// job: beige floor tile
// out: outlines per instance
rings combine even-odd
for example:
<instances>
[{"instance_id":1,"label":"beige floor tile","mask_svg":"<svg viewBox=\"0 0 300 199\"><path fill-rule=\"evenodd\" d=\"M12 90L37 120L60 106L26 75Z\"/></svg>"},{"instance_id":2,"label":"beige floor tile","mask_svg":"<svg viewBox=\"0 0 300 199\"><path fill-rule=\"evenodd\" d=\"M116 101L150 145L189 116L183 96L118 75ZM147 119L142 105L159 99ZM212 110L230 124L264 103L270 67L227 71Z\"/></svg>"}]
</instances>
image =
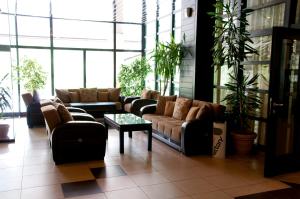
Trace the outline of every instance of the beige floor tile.
<instances>
[{"instance_id":1,"label":"beige floor tile","mask_svg":"<svg viewBox=\"0 0 300 199\"><path fill-rule=\"evenodd\" d=\"M97 179L97 182L102 190L105 192L117 190L121 189L125 189L132 188L137 186L132 179L127 176L118 176L120 177L115 177L107 178Z\"/></svg>"},{"instance_id":2,"label":"beige floor tile","mask_svg":"<svg viewBox=\"0 0 300 199\"><path fill-rule=\"evenodd\" d=\"M186 180L174 182L172 183L174 184L181 189L186 193L191 194L189 195L194 195L196 194L210 192L220 189L215 186L202 179L188 179L190 180Z\"/></svg>"},{"instance_id":3,"label":"beige floor tile","mask_svg":"<svg viewBox=\"0 0 300 199\"><path fill-rule=\"evenodd\" d=\"M47 173L45 174L40 174L25 176L23 176L22 184L22 188L30 188L34 187L43 186L52 185L60 183L60 175L56 173Z\"/></svg>"},{"instance_id":4,"label":"beige floor tile","mask_svg":"<svg viewBox=\"0 0 300 199\"><path fill-rule=\"evenodd\" d=\"M221 189L222 189L237 187L252 184L253 184L252 182L243 177L236 175L231 175L226 174L222 175L212 176L206 177L202 177L211 184Z\"/></svg>"},{"instance_id":5,"label":"beige floor tile","mask_svg":"<svg viewBox=\"0 0 300 199\"><path fill-rule=\"evenodd\" d=\"M195 195L191 198L196 199L234 199L234 198L221 191L215 191L213 192L203 193L196 195Z\"/></svg>"},{"instance_id":6,"label":"beige floor tile","mask_svg":"<svg viewBox=\"0 0 300 199\"><path fill-rule=\"evenodd\" d=\"M0 178L0 191L8 191L17 189L21 189L22 180L22 176L20 176L18 177L2 178Z\"/></svg>"},{"instance_id":7,"label":"beige floor tile","mask_svg":"<svg viewBox=\"0 0 300 199\"><path fill-rule=\"evenodd\" d=\"M180 197L187 196L188 194L183 192L182 190L173 184L171 183L163 183L165 184L160 184L145 186L141 187L148 197L152 199L163 199Z\"/></svg>"},{"instance_id":8,"label":"beige floor tile","mask_svg":"<svg viewBox=\"0 0 300 199\"><path fill-rule=\"evenodd\" d=\"M31 175L40 174L53 173L58 171L57 167L52 163L50 164L44 164L30 165L24 166L23 170L23 174L24 176Z\"/></svg>"},{"instance_id":9,"label":"beige floor tile","mask_svg":"<svg viewBox=\"0 0 300 199\"><path fill-rule=\"evenodd\" d=\"M70 197L67 199L107 199L107 198L104 193L99 193L101 194L94 194L81 196L75 197Z\"/></svg>"},{"instance_id":10,"label":"beige floor tile","mask_svg":"<svg viewBox=\"0 0 300 199\"><path fill-rule=\"evenodd\" d=\"M60 185L53 185L49 186L44 186L32 188L27 189L23 189L21 194L21 198L24 199L60 199L64 198L62 190Z\"/></svg>"},{"instance_id":11,"label":"beige floor tile","mask_svg":"<svg viewBox=\"0 0 300 199\"><path fill-rule=\"evenodd\" d=\"M147 199L147 197L143 191L139 188L132 188L130 189L126 189L115 191L110 192L106 192L105 194L107 198L108 199L140 199Z\"/></svg>"},{"instance_id":12,"label":"beige floor tile","mask_svg":"<svg viewBox=\"0 0 300 199\"><path fill-rule=\"evenodd\" d=\"M9 191L0 192L0 198L3 199L20 199L21 192L20 188L19 190L15 190Z\"/></svg>"},{"instance_id":13,"label":"beige floor tile","mask_svg":"<svg viewBox=\"0 0 300 199\"><path fill-rule=\"evenodd\" d=\"M149 185L157 184L162 183L168 182L170 181L157 172L152 172L150 173L142 174L130 175L130 177L136 184L140 186Z\"/></svg>"},{"instance_id":14,"label":"beige floor tile","mask_svg":"<svg viewBox=\"0 0 300 199\"><path fill-rule=\"evenodd\" d=\"M234 197L245 195L253 194L256 193L269 191L281 189L288 188L289 186L283 183L277 181L271 180L267 181L266 181L263 183L256 184L243 186L229 189L224 189L223 191L229 195L233 196Z\"/></svg>"},{"instance_id":15,"label":"beige floor tile","mask_svg":"<svg viewBox=\"0 0 300 199\"><path fill-rule=\"evenodd\" d=\"M15 177L19 177L22 176L23 170L23 168L21 167L12 167L8 168L0 169L0 179L6 179Z\"/></svg>"}]
</instances>

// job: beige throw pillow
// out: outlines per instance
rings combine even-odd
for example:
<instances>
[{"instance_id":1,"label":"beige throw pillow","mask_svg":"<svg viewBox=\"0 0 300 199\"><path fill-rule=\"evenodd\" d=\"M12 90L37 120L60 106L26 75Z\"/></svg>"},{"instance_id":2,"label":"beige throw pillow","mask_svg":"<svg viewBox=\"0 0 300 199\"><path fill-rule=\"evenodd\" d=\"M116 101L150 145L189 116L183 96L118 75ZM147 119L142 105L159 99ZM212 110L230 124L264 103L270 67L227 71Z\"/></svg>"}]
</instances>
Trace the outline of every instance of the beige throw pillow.
<instances>
[{"instance_id":1,"label":"beige throw pillow","mask_svg":"<svg viewBox=\"0 0 300 199\"><path fill-rule=\"evenodd\" d=\"M192 100L191 99L183 98L179 97L181 98L177 98L175 104L173 115L173 118L180 120L185 120L186 117L192 104Z\"/></svg>"},{"instance_id":2,"label":"beige throw pillow","mask_svg":"<svg viewBox=\"0 0 300 199\"><path fill-rule=\"evenodd\" d=\"M69 98L70 96L71 103L75 103L80 102L80 96L78 92L69 92Z\"/></svg>"},{"instance_id":3,"label":"beige throw pillow","mask_svg":"<svg viewBox=\"0 0 300 199\"><path fill-rule=\"evenodd\" d=\"M175 101L177 96L175 95L173 96L159 96L158 98L157 107L156 105L156 110L155 114L162 115L164 114L166 102L169 101Z\"/></svg>"},{"instance_id":4,"label":"beige throw pillow","mask_svg":"<svg viewBox=\"0 0 300 199\"><path fill-rule=\"evenodd\" d=\"M80 88L80 101L83 102L97 102L97 88Z\"/></svg>"},{"instance_id":5,"label":"beige throw pillow","mask_svg":"<svg viewBox=\"0 0 300 199\"><path fill-rule=\"evenodd\" d=\"M208 106L210 105L203 105L199 110L196 116L196 119L204 119L208 117L212 117L212 115L211 111L212 111L210 107Z\"/></svg>"},{"instance_id":6,"label":"beige throw pillow","mask_svg":"<svg viewBox=\"0 0 300 199\"><path fill-rule=\"evenodd\" d=\"M56 95L62 102L66 103L70 103L71 101L69 95L69 91L66 89L55 89L56 93Z\"/></svg>"},{"instance_id":7,"label":"beige throw pillow","mask_svg":"<svg viewBox=\"0 0 300 199\"><path fill-rule=\"evenodd\" d=\"M112 102L117 102L119 101L120 93L120 88L110 88L108 89L109 95L109 101Z\"/></svg>"},{"instance_id":8,"label":"beige throw pillow","mask_svg":"<svg viewBox=\"0 0 300 199\"><path fill-rule=\"evenodd\" d=\"M175 102L171 101L167 101L165 106L164 115L167 116L172 117L175 105Z\"/></svg>"},{"instance_id":9,"label":"beige throw pillow","mask_svg":"<svg viewBox=\"0 0 300 199\"><path fill-rule=\"evenodd\" d=\"M57 111L59 114L61 121L64 123L71 121L73 121L73 117L72 116L65 106L60 104L58 104L57 109Z\"/></svg>"},{"instance_id":10,"label":"beige throw pillow","mask_svg":"<svg viewBox=\"0 0 300 199\"><path fill-rule=\"evenodd\" d=\"M98 101L101 102L108 102L109 100L109 92L106 92L98 91Z\"/></svg>"},{"instance_id":11,"label":"beige throw pillow","mask_svg":"<svg viewBox=\"0 0 300 199\"><path fill-rule=\"evenodd\" d=\"M143 89L142 93L141 94L141 99L150 99L151 97L151 91L146 89Z\"/></svg>"},{"instance_id":12,"label":"beige throw pillow","mask_svg":"<svg viewBox=\"0 0 300 199\"><path fill-rule=\"evenodd\" d=\"M200 107L191 107L186 117L186 121L191 121L195 119L196 119L197 114L199 111Z\"/></svg>"}]
</instances>

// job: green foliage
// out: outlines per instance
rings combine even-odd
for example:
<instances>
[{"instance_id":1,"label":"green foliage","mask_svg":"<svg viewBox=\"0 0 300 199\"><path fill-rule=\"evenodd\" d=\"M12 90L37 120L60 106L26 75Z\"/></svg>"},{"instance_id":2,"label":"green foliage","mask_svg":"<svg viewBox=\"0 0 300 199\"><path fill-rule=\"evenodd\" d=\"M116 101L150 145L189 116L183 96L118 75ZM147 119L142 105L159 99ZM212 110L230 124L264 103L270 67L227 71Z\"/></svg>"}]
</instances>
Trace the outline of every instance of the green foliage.
<instances>
[{"instance_id":1,"label":"green foliage","mask_svg":"<svg viewBox=\"0 0 300 199\"><path fill-rule=\"evenodd\" d=\"M9 74L8 73L2 77L0 81L0 110L1 110L0 114L0 118L2 118L4 110L8 108L11 108L10 100L11 100L10 90L9 87L5 86L4 83L6 80Z\"/></svg>"},{"instance_id":2,"label":"green foliage","mask_svg":"<svg viewBox=\"0 0 300 199\"><path fill-rule=\"evenodd\" d=\"M246 30L246 26L249 25L246 17L251 10L245 9L240 10L237 0L229 1L225 3L221 0L217 0L215 7L215 12L207 13L215 19L214 32L214 45L212 49L213 55L213 65L218 69L226 65L233 72L228 74L229 76L229 82L225 85L229 93L223 100L226 101L229 115L230 118L234 123L235 128L239 130L248 128L249 118L250 115L254 114L257 109L260 108L261 100L255 91L257 91L257 80L259 76L258 74L254 75L251 79L249 75L246 75L241 64L247 57L248 54L257 54L257 50L253 48L250 44L253 43L250 37L250 33Z\"/></svg>"},{"instance_id":3,"label":"green foliage","mask_svg":"<svg viewBox=\"0 0 300 199\"><path fill-rule=\"evenodd\" d=\"M152 56L154 59L156 64L156 68L155 70L156 74L160 76L160 81L163 81L164 88L162 93L160 89L160 91L164 96L167 89L169 82L174 75L176 74L176 70L177 66L181 66L182 61L185 56L189 51L183 46L183 42L177 43L175 43L175 41L173 37L171 37L171 42L165 42L167 43L160 42L157 44L156 49L152 52Z\"/></svg>"},{"instance_id":4,"label":"green foliage","mask_svg":"<svg viewBox=\"0 0 300 199\"><path fill-rule=\"evenodd\" d=\"M23 82L25 90L33 92L35 90L41 89L44 88L45 84L46 84L47 76L42 67L40 64L38 64L36 60L32 59L25 58L20 66L15 67L15 69L18 73L19 71L19 78L16 78L20 81Z\"/></svg>"},{"instance_id":5,"label":"green foliage","mask_svg":"<svg viewBox=\"0 0 300 199\"><path fill-rule=\"evenodd\" d=\"M121 65L121 69L119 75L118 74L118 79L120 83L120 87L121 89L122 95L127 96L136 96L140 95L145 86L145 82L144 82L147 75L151 70L151 66L147 62L146 58L142 57L135 60L130 64L128 65Z\"/></svg>"}]
</instances>

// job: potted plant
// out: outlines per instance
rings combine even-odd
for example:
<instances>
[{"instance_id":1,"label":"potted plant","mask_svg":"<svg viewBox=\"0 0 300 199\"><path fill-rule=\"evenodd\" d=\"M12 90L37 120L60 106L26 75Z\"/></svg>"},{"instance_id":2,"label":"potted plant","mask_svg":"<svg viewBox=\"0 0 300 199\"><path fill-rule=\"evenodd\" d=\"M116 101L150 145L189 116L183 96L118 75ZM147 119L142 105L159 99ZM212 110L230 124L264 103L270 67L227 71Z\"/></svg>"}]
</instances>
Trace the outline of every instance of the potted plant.
<instances>
[{"instance_id":1,"label":"potted plant","mask_svg":"<svg viewBox=\"0 0 300 199\"><path fill-rule=\"evenodd\" d=\"M144 57L140 58L138 58L134 60L131 64L127 65L121 65L121 69L118 78L120 85L121 91L124 96L135 96L140 95L145 86L145 79L147 75L151 70L151 67L147 61L148 60Z\"/></svg>"},{"instance_id":2,"label":"potted plant","mask_svg":"<svg viewBox=\"0 0 300 199\"><path fill-rule=\"evenodd\" d=\"M175 41L174 37L171 36L171 41L169 42L159 42L156 47L152 53L156 64L156 66L155 70L156 74L160 76L160 94L161 92L163 96L165 93L171 80L175 75L177 66L180 67L183 59L189 51L188 50L183 44L183 42L177 43ZM163 93L162 90L162 83L163 85Z\"/></svg>"},{"instance_id":3,"label":"potted plant","mask_svg":"<svg viewBox=\"0 0 300 199\"><path fill-rule=\"evenodd\" d=\"M258 74L251 76L244 71L242 63L247 57L248 54L257 54L257 50L251 46L252 41L249 33L246 29L248 22L246 18L247 14L251 11L248 9L240 9L240 5L237 0L229 1L225 3L221 0L217 0L215 7L215 12L209 13L215 20L215 29L214 33L215 39L213 49L212 48L214 66L218 69L224 66L227 66L229 71L229 81L224 85L227 89L228 93L223 100L227 105L228 120L231 121L233 141L238 154L248 154L252 148L256 134L251 130L249 116L253 115L260 106L261 102L255 91L257 91L257 80L259 76Z\"/></svg>"},{"instance_id":4,"label":"potted plant","mask_svg":"<svg viewBox=\"0 0 300 199\"><path fill-rule=\"evenodd\" d=\"M47 76L43 69L41 65L37 63L37 61L33 59L32 59L27 58L23 59L22 64L16 67L15 68L18 73L19 74L17 79L21 82L22 82L25 89L33 94L33 99L37 99L38 97L37 90L44 88L45 84L46 84Z\"/></svg>"},{"instance_id":5,"label":"potted plant","mask_svg":"<svg viewBox=\"0 0 300 199\"><path fill-rule=\"evenodd\" d=\"M9 128L9 124L3 122L3 118L4 112L7 108L11 108L10 100L11 100L10 90L9 87L5 86L5 81L6 81L9 74L8 73L2 77L0 81L0 118L1 119L0 126L0 139L7 138L7 136Z\"/></svg>"}]
</instances>

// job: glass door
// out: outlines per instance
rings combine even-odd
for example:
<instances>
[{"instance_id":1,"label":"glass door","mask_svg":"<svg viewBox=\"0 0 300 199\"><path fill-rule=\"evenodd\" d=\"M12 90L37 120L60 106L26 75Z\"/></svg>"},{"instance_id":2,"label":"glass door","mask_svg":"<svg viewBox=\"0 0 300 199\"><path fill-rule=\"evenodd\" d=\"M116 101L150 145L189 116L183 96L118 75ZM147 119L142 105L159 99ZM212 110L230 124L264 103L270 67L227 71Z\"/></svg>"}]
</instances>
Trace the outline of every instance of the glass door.
<instances>
[{"instance_id":1,"label":"glass door","mask_svg":"<svg viewBox=\"0 0 300 199\"><path fill-rule=\"evenodd\" d=\"M278 27L273 29L272 50L270 72L270 86L269 91L270 95L269 100L268 118L266 142L265 168L264 171L265 176L272 176L293 171L300 170L300 115L299 111L300 107L299 101L300 83L299 79L300 57L300 29L280 28Z\"/></svg>"}]
</instances>

